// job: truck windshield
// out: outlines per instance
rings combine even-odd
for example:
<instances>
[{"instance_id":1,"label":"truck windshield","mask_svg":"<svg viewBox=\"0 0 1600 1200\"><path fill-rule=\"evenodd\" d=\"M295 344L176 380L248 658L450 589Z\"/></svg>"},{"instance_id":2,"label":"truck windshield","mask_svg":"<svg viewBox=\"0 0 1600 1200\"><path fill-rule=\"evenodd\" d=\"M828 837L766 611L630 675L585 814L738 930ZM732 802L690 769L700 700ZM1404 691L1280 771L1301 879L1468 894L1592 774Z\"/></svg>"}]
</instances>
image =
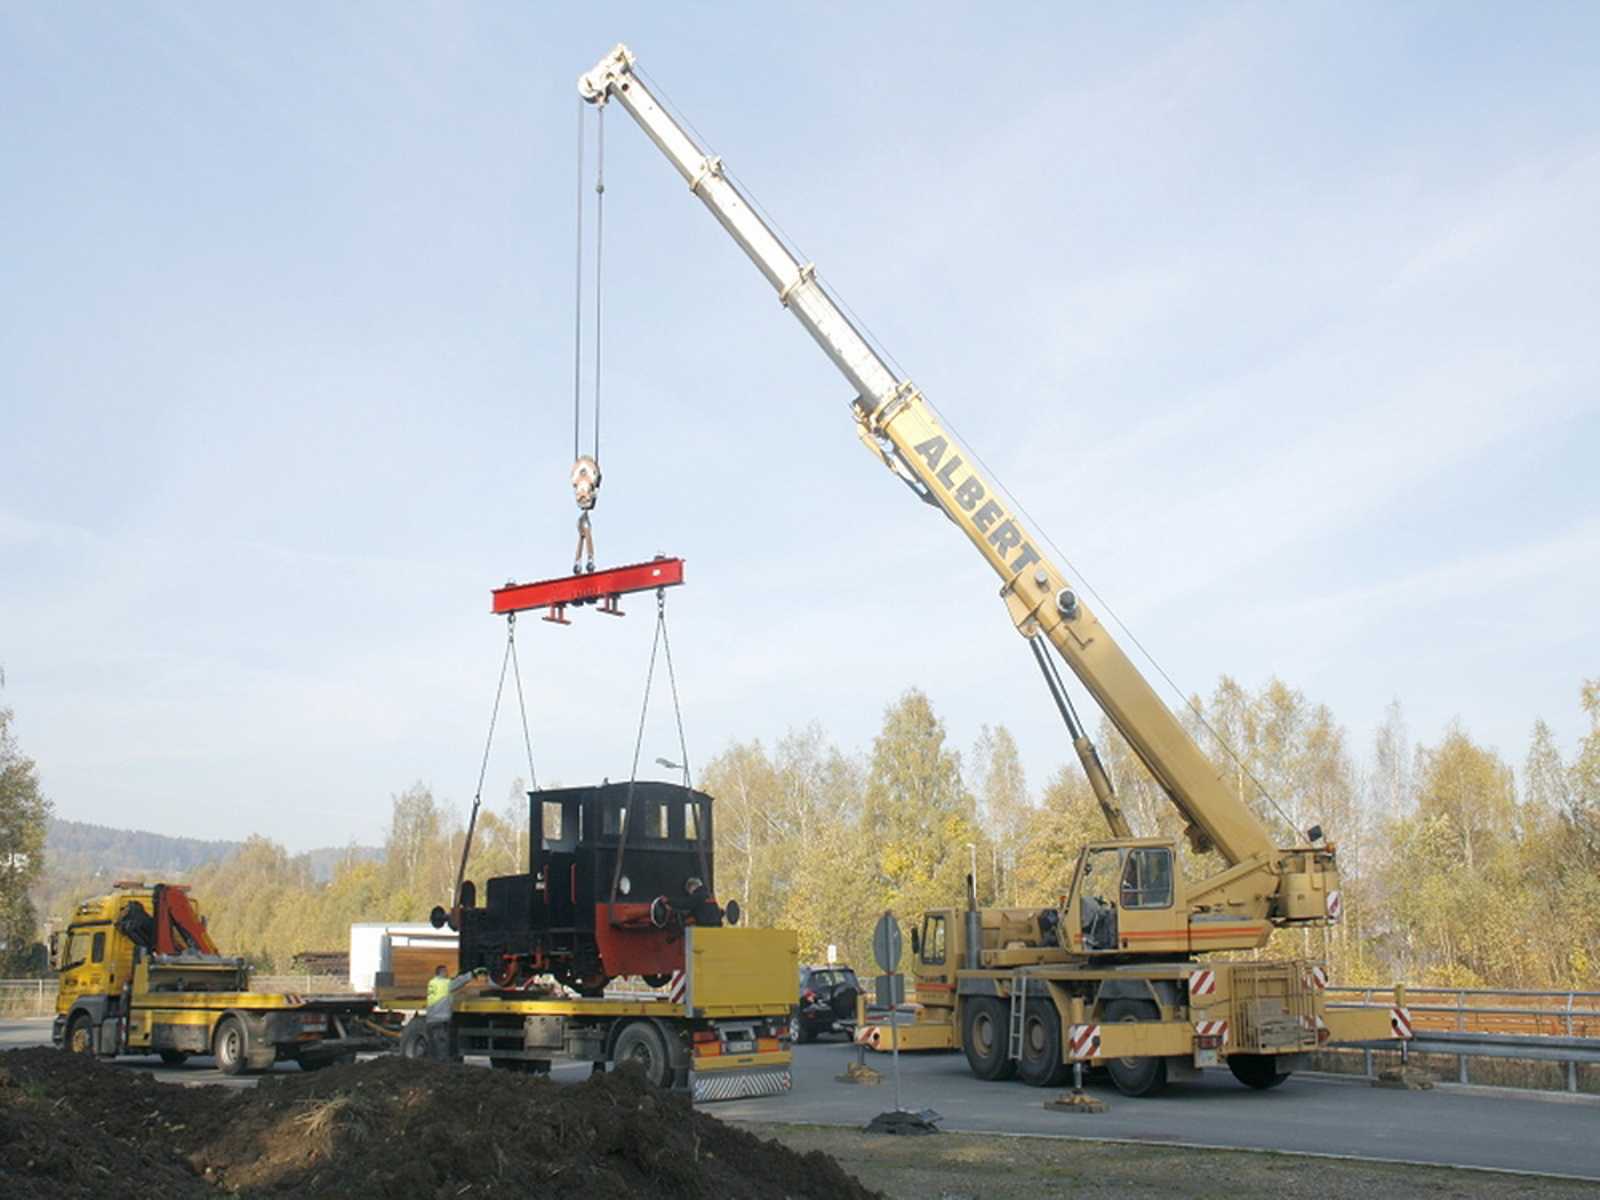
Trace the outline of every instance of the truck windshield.
<instances>
[{"instance_id":1,"label":"truck windshield","mask_svg":"<svg viewBox=\"0 0 1600 1200\"><path fill-rule=\"evenodd\" d=\"M88 960L92 942L90 930L69 930L67 947L63 960L62 970L68 970L81 965Z\"/></svg>"}]
</instances>

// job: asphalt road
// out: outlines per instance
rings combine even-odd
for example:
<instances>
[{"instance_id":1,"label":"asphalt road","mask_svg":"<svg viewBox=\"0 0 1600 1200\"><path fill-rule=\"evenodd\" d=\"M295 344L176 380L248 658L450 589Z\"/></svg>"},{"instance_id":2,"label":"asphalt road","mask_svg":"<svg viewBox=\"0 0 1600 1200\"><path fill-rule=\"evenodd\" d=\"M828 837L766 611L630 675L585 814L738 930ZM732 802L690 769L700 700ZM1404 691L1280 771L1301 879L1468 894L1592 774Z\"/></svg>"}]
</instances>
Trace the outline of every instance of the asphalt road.
<instances>
[{"instance_id":1,"label":"asphalt road","mask_svg":"<svg viewBox=\"0 0 1600 1200\"><path fill-rule=\"evenodd\" d=\"M984 1083L971 1076L963 1054L902 1055L902 1107L939 1111L942 1129L1044 1135L1298 1152L1560 1174L1600 1180L1600 1101L1449 1086L1416 1092L1374 1088L1364 1082L1323 1076L1295 1077L1269 1093L1240 1086L1226 1069L1204 1072L1200 1083L1172 1086L1160 1096L1130 1100L1106 1085L1086 1089L1110 1107L1103 1114L1074 1114L1045 1109L1042 1103L1057 1094L1017 1083ZM720 1117L777 1122L862 1123L896 1104L889 1055L868 1055L868 1063L884 1074L880 1086L866 1087L835 1082L856 1051L841 1043L821 1043L797 1049L793 1092L789 1096L720 1103L710 1110Z\"/></svg>"},{"instance_id":2,"label":"asphalt road","mask_svg":"<svg viewBox=\"0 0 1600 1200\"><path fill-rule=\"evenodd\" d=\"M1569 1175L1600 1180L1600 1100L1446 1086L1423 1092L1394 1091L1325 1076L1295 1077L1271 1092L1256 1092L1238 1085L1226 1070L1206 1072L1199 1083L1174 1086L1158 1097L1133 1100L1104 1085L1088 1089L1110 1107L1102 1114L1067 1114L1042 1107L1053 1094L1016 1083L983 1083L970 1076L963 1055L904 1055L901 1060L903 1107L939 1111L942 1129L1283 1151ZM877 1087L840 1084L834 1079L856 1055L849 1045L827 1042L796 1048L794 1091L784 1096L715 1104L707 1109L719 1117L774 1122L862 1124L896 1103L889 1056L871 1055L868 1062L884 1074ZM192 1085L252 1086L253 1078L225 1078L203 1057L173 1069L152 1058L120 1060L128 1070L147 1070L163 1081ZM0 1020L0 1050L49 1043L49 1020ZM555 1078L575 1081L588 1075L588 1064L556 1062Z\"/></svg>"}]
</instances>

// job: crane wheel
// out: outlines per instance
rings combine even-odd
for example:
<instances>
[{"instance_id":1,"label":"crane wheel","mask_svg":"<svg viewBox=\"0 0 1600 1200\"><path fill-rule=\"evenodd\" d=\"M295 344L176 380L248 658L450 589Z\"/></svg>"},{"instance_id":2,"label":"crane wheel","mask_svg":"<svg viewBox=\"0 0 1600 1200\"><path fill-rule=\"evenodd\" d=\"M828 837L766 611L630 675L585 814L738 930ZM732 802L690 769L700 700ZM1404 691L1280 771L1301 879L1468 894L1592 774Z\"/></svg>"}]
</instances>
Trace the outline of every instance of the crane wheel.
<instances>
[{"instance_id":1,"label":"crane wheel","mask_svg":"<svg viewBox=\"0 0 1600 1200\"><path fill-rule=\"evenodd\" d=\"M664 1089L670 1081L672 1071L665 1042L655 1025L648 1021L635 1021L624 1026L618 1035L612 1053L612 1060L618 1068L627 1063L637 1064L643 1071L645 1079L654 1086Z\"/></svg>"},{"instance_id":2,"label":"crane wheel","mask_svg":"<svg viewBox=\"0 0 1600 1200\"><path fill-rule=\"evenodd\" d=\"M1231 1072L1238 1081L1253 1089L1266 1090L1279 1086L1289 1077L1289 1073L1277 1073L1274 1056L1250 1054L1233 1054L1226 1059Z\"/></svg>"},{"instance_id":3,"label":"crane wheel","mask_svg":"<svg viewBox=\"0 0 1600 1200\"><path fill-rule=\"evenodd\" d=\"M217 1025L213 1042L213 1051L217 1067L222 1074L230 1076L243 1075L248 1069L247 1052L248 1048L247 1033L243 1023L236 1016L225 1016Z\"/></svg>"},{"instance_id":4,"label":"crane wheel","mask_svg":"<svg viewBox=\"0 0 1600 1200\"><path fill-rule=\"evenodd\" d=\"M1114 1086L1123 1094L1132 1097L1152 1095L1162 1090L1167 1082L1167 1067L1165 1059L1160 1057L1110 1058L1106 1064ZM1159 1019L1159 1010L1153 1002L1143 1000L1119 999L1108 1002L1105 1007L1103 1022L1152 1022Z\"/></svg>"},{"instance_id":5,"label":"crane wheel","mask_svg":"<svg viewBox=\"0 0 1600 1200\"><path fill-rule=\"evenodd\" d=\"M1017 1071L1017 1063L1009 1057L1008 1039L1004 1005L996 997L971 997L963 1002L962 1044L973 1075L984 1081L1002 1081L1014 1077Z\"/></svg>"},{"instance_id":6,"label":"crane wheel","mask_svg":"<svg viewBox=\"0 0 1600 1200\"><path fill-rule=\"evenodd\" d=\"M1059 1014L1049 997L1029 997L1024 1010L1021 1055L1017 1070L1023 1082L1034 1087L1059 1087L1065 1082L1070 1068L1063 1059L1062 1034Z\"/></svg>"}]
</instances>

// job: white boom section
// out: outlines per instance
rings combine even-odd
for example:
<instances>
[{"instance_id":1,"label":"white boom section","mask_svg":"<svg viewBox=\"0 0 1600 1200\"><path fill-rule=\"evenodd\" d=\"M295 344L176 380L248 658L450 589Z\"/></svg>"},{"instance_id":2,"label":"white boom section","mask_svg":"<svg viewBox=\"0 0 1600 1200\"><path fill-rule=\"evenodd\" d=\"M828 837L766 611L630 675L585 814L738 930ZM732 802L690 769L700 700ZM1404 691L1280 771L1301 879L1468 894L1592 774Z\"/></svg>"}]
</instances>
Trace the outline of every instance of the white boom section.
<instances>
[{"instance_id":1,"label":"white boom section","mask_svg":"<svg viewBox=\"0 0 1600 1200\"><path fill-rule=\"evenodd\" d=\"M623 105L675 167L703 203L767 278L779 295L859 393L858 405L870 414L894 397L901 383L817 282L813 265L798 263L775 233L724 176L720 158L706 155L662 107L633 72L634 56L625 45L619 45L578 82L581 96L598 105L613 97Z\"/></svg>"},{"instance_id":2,"label":"white boom section","mask_svg":"<svg viewBox=\"0 0 1600 1200\"><path fill-rule=\"evenodd\" d=\"M817 281L813 264L800 264L724 173L720 159L707 154L663 108L634 71L635 56L621 43L578 81L580 96L596 105L618 100L678 170L691 189L778 291L778 296L856 389L854 407L862 442L923 499L941 509L967 536L1003 581L1002 594L1014 623L1027 636L1043 632L1185 816L1197 848L1216 847L1231 865L1265 863L1274 853L1273 843L1251 810L1220 778L1195 743L1089 609L1072 593L1062 572L1040 554L1022 522L978 469L974 457L951 436L913 384L897 377Z\"/></svg>"}]
</instances>

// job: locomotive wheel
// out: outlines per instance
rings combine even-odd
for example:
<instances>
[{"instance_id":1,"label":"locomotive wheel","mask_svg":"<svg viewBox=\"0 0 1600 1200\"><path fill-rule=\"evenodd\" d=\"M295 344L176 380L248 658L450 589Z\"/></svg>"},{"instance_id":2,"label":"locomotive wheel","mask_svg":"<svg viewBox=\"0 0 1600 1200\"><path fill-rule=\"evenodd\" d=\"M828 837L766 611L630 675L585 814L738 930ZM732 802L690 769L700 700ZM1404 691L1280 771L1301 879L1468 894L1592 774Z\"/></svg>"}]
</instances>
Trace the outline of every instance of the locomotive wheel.
<instances>
[{"instance_id":1,"label":"locomotive wheel","mask_svg":"<svg viewBox=\"0 0 1600 1200\"><path fill-rule=\"evenodd\" d=\"M645 983L652 987L662 987L669 983L672 977L670 973L656 973L654 974L648 974L643 976Z\"/></svg>"}]
</instances>

